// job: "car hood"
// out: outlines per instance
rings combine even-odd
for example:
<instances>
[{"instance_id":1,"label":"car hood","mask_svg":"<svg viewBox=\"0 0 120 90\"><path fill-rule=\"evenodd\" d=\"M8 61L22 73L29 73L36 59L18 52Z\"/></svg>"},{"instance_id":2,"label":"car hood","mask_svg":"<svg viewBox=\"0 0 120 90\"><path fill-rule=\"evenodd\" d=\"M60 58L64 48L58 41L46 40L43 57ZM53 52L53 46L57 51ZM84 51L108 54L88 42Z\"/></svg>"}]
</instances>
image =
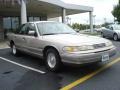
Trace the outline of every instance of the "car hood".
<instances>
[{"instance_id":1,"label":"car hood","mask_svg":"<svg viewBox=\"0 0 120 90\"><path fill-rule=\"evenodd\" d=\"M105 43L109 42L109 40L99 37L95 36L91 36L82 34L59 34L57 35L49 35L43 36L43 39L46 41L52 42L56 43L54 42L58 43L70 46L74 46L87 45L91 45L96 44Z\"/></svg>"}]
</instances>

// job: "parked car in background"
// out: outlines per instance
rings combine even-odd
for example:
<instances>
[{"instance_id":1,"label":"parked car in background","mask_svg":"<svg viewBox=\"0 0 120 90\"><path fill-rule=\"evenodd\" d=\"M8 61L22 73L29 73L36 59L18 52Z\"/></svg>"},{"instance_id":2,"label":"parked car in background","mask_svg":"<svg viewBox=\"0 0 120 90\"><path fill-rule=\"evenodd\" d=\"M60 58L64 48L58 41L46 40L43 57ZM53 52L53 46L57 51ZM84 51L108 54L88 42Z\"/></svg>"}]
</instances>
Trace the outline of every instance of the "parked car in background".
<instances>
[{"instance_id":1,"label":"parked car in background","mask_svg":"<svg viewBox=\"0 0 120 90\"><path fill-rule=\"evenodd\" d=\"M96 28L93 30L99 33L102 31L102 28Z\"/></svg>"},{"instance_id":2,"label":"parked car in background","mask_svg":"<svg viewBox=\"0 0 120 90\"><path fill-rule=\"evenodd\" d=\"M113 25L109 25L103 29L101 33L102 37L105 37L112 38L116 41L120 39L120 25L114 24Z\"/></svg>"},{"instance_id":3,"label":"parked car in background","mask_svg":"<svg viewBox=\"0 0 120 90\"><path fill-rule=\"evenodd\" d=\"M100 37L90 36L82 34L77 33L71 28L64 24L56 22L44 21L39 21L35 22L29 22L25 24L22 25L18 31L14 34L15 33L10 33L8 34L9 44L12 50L11 50L14 55L20 54L19 53L19 51L25 52L35 56L38 56L42 58L45 60L47 68L52 71L57 71L60 67L62 64L66 63L78 65L86 63L100 62L109 60L111 56L112 56L115 54L116 50L114 46L111 41L108 40Z\"/></svg>"}]
</instances>

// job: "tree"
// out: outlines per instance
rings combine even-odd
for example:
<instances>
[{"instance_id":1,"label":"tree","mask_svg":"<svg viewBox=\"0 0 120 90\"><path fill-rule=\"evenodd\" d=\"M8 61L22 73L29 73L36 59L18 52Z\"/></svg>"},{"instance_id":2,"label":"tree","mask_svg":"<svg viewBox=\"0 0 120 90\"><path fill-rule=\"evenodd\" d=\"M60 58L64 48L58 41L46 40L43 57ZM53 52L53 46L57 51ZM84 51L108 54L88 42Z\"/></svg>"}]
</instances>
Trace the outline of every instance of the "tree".
<instances>
[{"instance_id":1,"label":"tree","mask_svg":"<svg viewBox=\"0 0 120 90\"><path fill-rule=\"evenodd\" d=\"M112 23L104 22L106 23L102 24L102 27L105 27L111 24Z\"/></svg>"},{"instance_id":2,"label":"tree","mask_svg":"<svg viewBox=\"0 0 120 90\"><path fill-rule=\"evenodd\" d=\"M119 24L120 22L120 0L119 1L118 5L115 6L112 12L113 16L116 18L116 22L117 20Z\"/></svg>"},{"instance_id":3,"label":"tree","mask_svg":"<svg viewBox=\"0 0 120 90\"><path fill-rule=\"evenodd\" d=\"M85 24L73 23L71 26L73 29L80 30L90 29L90 25Z\"/></svg>"}]
</instances>

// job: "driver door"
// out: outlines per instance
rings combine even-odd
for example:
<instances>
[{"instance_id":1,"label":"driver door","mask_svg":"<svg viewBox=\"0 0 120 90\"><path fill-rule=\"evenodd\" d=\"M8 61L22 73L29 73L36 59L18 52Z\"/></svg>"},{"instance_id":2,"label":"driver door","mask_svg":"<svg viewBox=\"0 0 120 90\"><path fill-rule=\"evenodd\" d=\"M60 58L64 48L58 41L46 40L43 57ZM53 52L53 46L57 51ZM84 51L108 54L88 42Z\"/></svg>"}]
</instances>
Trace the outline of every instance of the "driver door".
<instances>
[{"instance_id":1,"label":"driver door","mask_svg":"<svg viewBox=\"0 0 120 90\"><path fill-rule=\"evenodd\" d=\"M112 38L114 33L113 28L112 26L109 26L108 33L108 37Z\"/></svg>"},{"instance_id":2,"label":"driver door","mask_svg":"<svg viewBox=\"0 0 120 90\"><path fill-rule=\"evenodd\" d=\"M27 48L31 54L32 53L38 55L42 57L42 54L41 43L40 39L42 39L42 37L38 37L38 34L34 23L29 23L28 26L27 30L28 29L27 31L29 32L26 34L27 42Z\"/></svg>"}]
</instances>

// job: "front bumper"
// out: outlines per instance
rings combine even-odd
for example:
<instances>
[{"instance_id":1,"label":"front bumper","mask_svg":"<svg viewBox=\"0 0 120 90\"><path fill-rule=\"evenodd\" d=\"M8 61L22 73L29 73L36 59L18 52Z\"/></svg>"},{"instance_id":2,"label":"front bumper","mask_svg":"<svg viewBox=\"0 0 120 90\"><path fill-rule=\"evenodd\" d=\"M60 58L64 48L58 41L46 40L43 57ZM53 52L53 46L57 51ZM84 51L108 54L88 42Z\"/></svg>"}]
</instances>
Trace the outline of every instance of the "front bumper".
<instances>
[{"instance_id":1,"label":"front bumper","mask_svg":"<svg viewBox=\"0 0 120 90\"><path fill-rule=\"evenodd\" d=\"M102 51L95 52L82 54L79 53L75 54L71 54L65 53L61 55L61 58L63 63L76 64L83 64L87 63L100 62L102 61L102 56L104 53L108 53L109 55L109 57L111 57L115 55L116 53L116 48L115 47L113 48Z\"/></svg>"}]
</instances>

